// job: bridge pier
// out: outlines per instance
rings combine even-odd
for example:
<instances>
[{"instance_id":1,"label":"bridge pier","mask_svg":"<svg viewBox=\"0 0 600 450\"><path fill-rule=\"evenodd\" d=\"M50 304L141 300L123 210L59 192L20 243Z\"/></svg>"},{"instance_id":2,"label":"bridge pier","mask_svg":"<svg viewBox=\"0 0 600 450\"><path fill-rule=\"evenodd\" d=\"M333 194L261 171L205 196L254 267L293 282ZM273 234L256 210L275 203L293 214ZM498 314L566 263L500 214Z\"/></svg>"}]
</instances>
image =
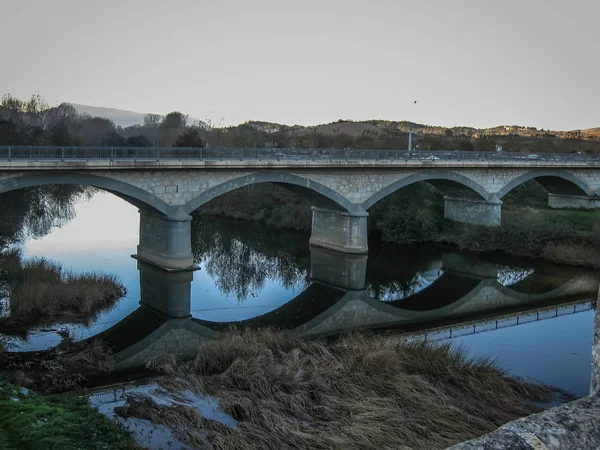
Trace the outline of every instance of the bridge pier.
<instances>
[{"instance_id":1,"label":"bridge pier","mask_svg":"<svg viewBox=\"0 0 600 450\"><path fill-rule=\"evenodd\" d=\"M168 318L185 318L191 316L191 283L193 279L193 271L166 271L155 266L138 261L137 267L140 275L140 304L147 306L158 312Z\"/></svg>"},{"instance_id":2,"label":"bridge pier","mask_svg":"<svg viewBox=\"0 0 600 450\"><path fill-rule=\"evenodd\" d=\"M593 209L600 208L600 197L596 196L590 196L592 197L584 196L570 195L554 194L550 193L548 197L548 207L553 208L562 209L566 208L577 209Z\"/></svg>"},{"instance_id":3,"label":"bridge pier","mask_svg":"<svg viewBox=\"0 0 600 450\"><path fill-rule=\"evenodd\" d=\"M150 210L140 209L140 221L139 244L135 258L165 270L193 270L193 257L191 249L191 217L180 209L173 216L166 216Z\"/></svg>"},{"instance_id":4,"label":"bridge pier","mask_svg":"<svg viewBox=\"0 0 600 450\"><path fill-rule=\"evenodd\" d=\"M317 281L348 290L364 290L366 281L367 254L354 254L342 253L318 247L311 247L310 251L311 255L311 270L310 274L311 280Z\"/></svg>"},{"instance_id":5,"label":"bridge pier","mask_svg":"<svg viewBox=\"0 0 600 450\"><path fill-rule=\"evenodd\" d=\"M489 201L484 200L464 198L459 198L446 196L444 199L445 203L444 208L444 218L458 222L487 226L499 226L501 223L501 211L502 201L497 198L490 199Z\"/></svg>"},{"instance_id":6,"label":"bridge pier","mask_svg":"<svg viewBox=\"0 0 600 450\"><path fill-rule=\"evenodd\" d=\"M310 245L346 253L366 253L368 249L367 236L367 221L368 213L365 211L361 213L351 213L347 211L323 208L313 206L312 231L310 241Z\"/></svg>"}]
</instances>

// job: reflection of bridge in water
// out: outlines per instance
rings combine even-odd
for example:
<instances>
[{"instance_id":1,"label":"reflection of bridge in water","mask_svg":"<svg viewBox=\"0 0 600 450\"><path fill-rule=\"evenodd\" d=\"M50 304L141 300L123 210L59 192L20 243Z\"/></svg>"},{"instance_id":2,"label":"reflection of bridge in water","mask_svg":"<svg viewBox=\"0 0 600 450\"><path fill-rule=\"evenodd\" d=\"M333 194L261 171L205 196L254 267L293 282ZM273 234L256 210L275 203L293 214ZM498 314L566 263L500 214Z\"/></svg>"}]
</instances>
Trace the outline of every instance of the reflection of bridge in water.
<instances>
[{"instance_id":1,"label":"reflection of bridge in water","mask_svg":"<svg viewBox=\"0 0 600 450\"><path fill-rule=\"evenodd\" d=\"M431 330L428 338L450 337L463 330L481 331L530 321L533 313L536 318L563 315L568 307L574 312L590 308L597 298L600 274L590 271L565 269L555 274L548 270L525 271L508 283L498 281L506 266L500 263L465 257L456 253L426 255L421 262L424 268L436 267L438 276L422 289L380 301L372 296L373 286L366 283L367 256L343 254L311 247L311 284L298 296L271 312L238 322L214 322L192 318L190 313L192 272L167 272L139 261L141 299L139 308L99 336L113 346L120 367L139 365L151 356L165 352L191 354L202 341L213 338L232 325L243 327L273 327L295 336L313 337L360 329L395 328L406 331ZM375 258L369 265L379 272L385 261Z\"/></svg>"}]
</instances>

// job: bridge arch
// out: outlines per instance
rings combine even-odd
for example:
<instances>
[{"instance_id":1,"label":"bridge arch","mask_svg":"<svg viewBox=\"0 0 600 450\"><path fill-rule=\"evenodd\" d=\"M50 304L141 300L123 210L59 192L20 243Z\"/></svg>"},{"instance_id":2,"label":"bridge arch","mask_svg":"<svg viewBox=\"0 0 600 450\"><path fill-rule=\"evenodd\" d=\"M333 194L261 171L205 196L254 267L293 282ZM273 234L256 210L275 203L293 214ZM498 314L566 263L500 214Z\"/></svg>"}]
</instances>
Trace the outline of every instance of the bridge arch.
<instances>
[{"instance_id":1,"label":"bridge arch","mask_svg":"<svg viewBox=\"0 0 600 450\"><path fill-rule=\"evenodd\" d=\"M342 195L330 188L312 180L297 175L286 173L264 172L240 177L228 181L213 187L203 192L182 207L185 213L189 214L210 201L224 194L249 185L263 183L271 183L279 185L296 193L310 201L313 206L346 210L351 213L356 212L362 212L359 205L354 204Z\"/></svg>"},{"instance_id":2,"label":"bridge arch","mask_svg":"<svg viewBox=\"0 0 600 450\"><path fill-rule=\"evenodd\" d=\"M546 170L540 169L536 169L531 171L527 172L512 180L499 191L497 195L500 200L511 191L520 185L533 179L537 181L551 193L556 194L587 196L592 195L593 191L585 182L575 175L566 171L550 169Z\"/></svg>"},{"instance_id":3,"label":"bridge arch","mask_svg":"<svg viewBox=\"0 0 600 450\"><path fill-rule=\"evenodd\" d=\"M94 175L81 173L59 172L17 176L0 181L0 194L24 188L48 185L77 185L92 186L111 193L117 196L139 208L151 209L168 216L172 213L173 207L157 197L142 189L124 182L110 178Z\"/></svg>"},{"instance_id":4,"label":"bridge arch","mask_svg":"<svg viewBox=\"0 0 600 450\"><path fill-rule=\"evenodd\" d=\"M475 194L484 200L488 200L491 196L482 186L466 176L454 172L433 170L423 170L399 180L378 191L360 205L364 210L368 210L372 206L384 198L392 194L398 190L405 187L418 182L425 181L433 182L438 181L460 185L469 188Z\"/></svg>"}]
</instances>

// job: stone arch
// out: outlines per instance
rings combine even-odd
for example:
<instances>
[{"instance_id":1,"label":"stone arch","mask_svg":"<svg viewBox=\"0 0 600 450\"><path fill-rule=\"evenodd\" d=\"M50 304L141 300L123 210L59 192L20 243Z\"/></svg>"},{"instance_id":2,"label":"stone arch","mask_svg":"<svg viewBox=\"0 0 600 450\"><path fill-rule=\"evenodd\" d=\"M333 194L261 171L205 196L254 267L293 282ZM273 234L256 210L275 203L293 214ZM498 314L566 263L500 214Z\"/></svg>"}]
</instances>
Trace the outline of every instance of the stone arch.
<instances>
[{"instance_id":1,"label":"stone arch","mask_svg":"<svg viewBox=\"0 0 600 450\"><path fill-rule=\"evenodd\" d=\"M502 198L512 190L525 182L535 179L541 184L550 192L554 194L577 195L592 195L593 191L585 182L575 175L563 170L552 170L554 169L544 170L536 169L525 173L514 179L504 186L498 193L498 198Z\"/></svg>"},{"instance_id":2,"label":"stone arch","mask_svg":"<svg viewBox=\"0 0 600 450\"><path fill-rule=\"evenodd\" d=\"M382 189L377 192L361 204L362 208L366 210L382 199L402 188L415 183L423 181L441 181L450 182L467 187L474 193L486 201L490 199L491 195L480 185L466 176L453 172L431 170L423 170L401 179Z\"/></svg>"},{"instance_id":3,"label":"stone arch","mask_svg":"<svg viewBox=\"0 0 600 450\"><path fill-rule=\"evenodd\" d=\"M286 173L262 172L236 178L210 188L191 200L182 207L185 213L189 214L213 199L239 188L254 184L263 183L272 183L280 185L302 196L311 202L315 206L345 210L349 212L362 212L359 206L351 202L342 195L336 192L330 188L319 183L297 175Z\"/></svg>"},{"instance_id":4,"label":"stone arch","mask_svg":"<svg viewBox=\"0 0 600 450\"><path fill-rule=\"evenodd\" d=\"M110 178L83 173L59 172L52 173L32 174L23 175L10 178L0 181L0 194L24 188L41 186L46 185L77 185L92 186L111 193L140 208L152 209L162 214L171 215L173 208L162 200L146 191L130 184Z\"/></svg>"}]
</instances>

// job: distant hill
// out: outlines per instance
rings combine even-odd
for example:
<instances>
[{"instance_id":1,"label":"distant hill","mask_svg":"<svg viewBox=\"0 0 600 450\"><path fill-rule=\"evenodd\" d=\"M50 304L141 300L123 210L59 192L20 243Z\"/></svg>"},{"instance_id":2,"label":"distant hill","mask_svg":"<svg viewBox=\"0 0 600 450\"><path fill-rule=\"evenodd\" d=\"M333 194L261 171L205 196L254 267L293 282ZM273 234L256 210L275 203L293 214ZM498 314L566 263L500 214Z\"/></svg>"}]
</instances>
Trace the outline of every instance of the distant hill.
<instances>
[{"instance_id":1,"label":"distant hill","mask_svg":"<svg viewBox=\"0 0 600 450\"><path fill-rule=\"evenodd\" d=\"M376 135L382 134L385 130L369 123L355 122L338 122L324 125L319 125L316 127L316 131L321 133L330 135L336 133L349 135L356 138L366 132L372 133Z\"/></svg>"},{"instance_id":2,"label":"distant hill","mask_svg":"<svg viewBox=\"0 0 600 450\"><path fill-rule=\"evenodd\" d=\"M356 138L366 132L373 135L379 135L399 130L407 133L410 122L404 121L370 120L368 121L342 121L314 126L288 126L275 123L259 121L250 121L245 123L266 132L274 132L280 129L294 129L301 133L313 130L326 135L338 134L346 134ZM536 137L552 135L560 137L567 137L575 131L561 131L537 130L536 128L511 125L513 126L499 126L486 129L479 129L468 127L453 127L452 131L456 134L465 134L476 136L482 133L497 135L514 135L526 137ZM132 111L71 103L77 112L110 119L118 126L125 127L143 124L145 114ZM451 128L412 123L414 134L442 134ZM580 130L582 137L590 139L600 139L600 127ZM199 122L195 118L189 117L188 124Z\"/></svg>"},{"instance_id":3,"label":"distant hill","mask_svg":"<svg viewBox=\"0 0 600 450\"><path fill-rule=\"evenodd\" d=\"M145 114L131 111L112 108L91 106L72 103L71 104L79 114L87 114L94 117L103 117L112 120L117 126L126 127L134 125L143 125Z\"/></svg>"},{"instance_id":4,"label":"distant hill","mask_svg":"<svg viewBox=\"0 0 600 450\"><path fill-rule=\"evenodd\" d=\"M596 139L600 139L600 127L595 127L597 128L591 128L583 130L582 129L582 134L586 136L591 137Z\"/></svg>"}]
</instances>

